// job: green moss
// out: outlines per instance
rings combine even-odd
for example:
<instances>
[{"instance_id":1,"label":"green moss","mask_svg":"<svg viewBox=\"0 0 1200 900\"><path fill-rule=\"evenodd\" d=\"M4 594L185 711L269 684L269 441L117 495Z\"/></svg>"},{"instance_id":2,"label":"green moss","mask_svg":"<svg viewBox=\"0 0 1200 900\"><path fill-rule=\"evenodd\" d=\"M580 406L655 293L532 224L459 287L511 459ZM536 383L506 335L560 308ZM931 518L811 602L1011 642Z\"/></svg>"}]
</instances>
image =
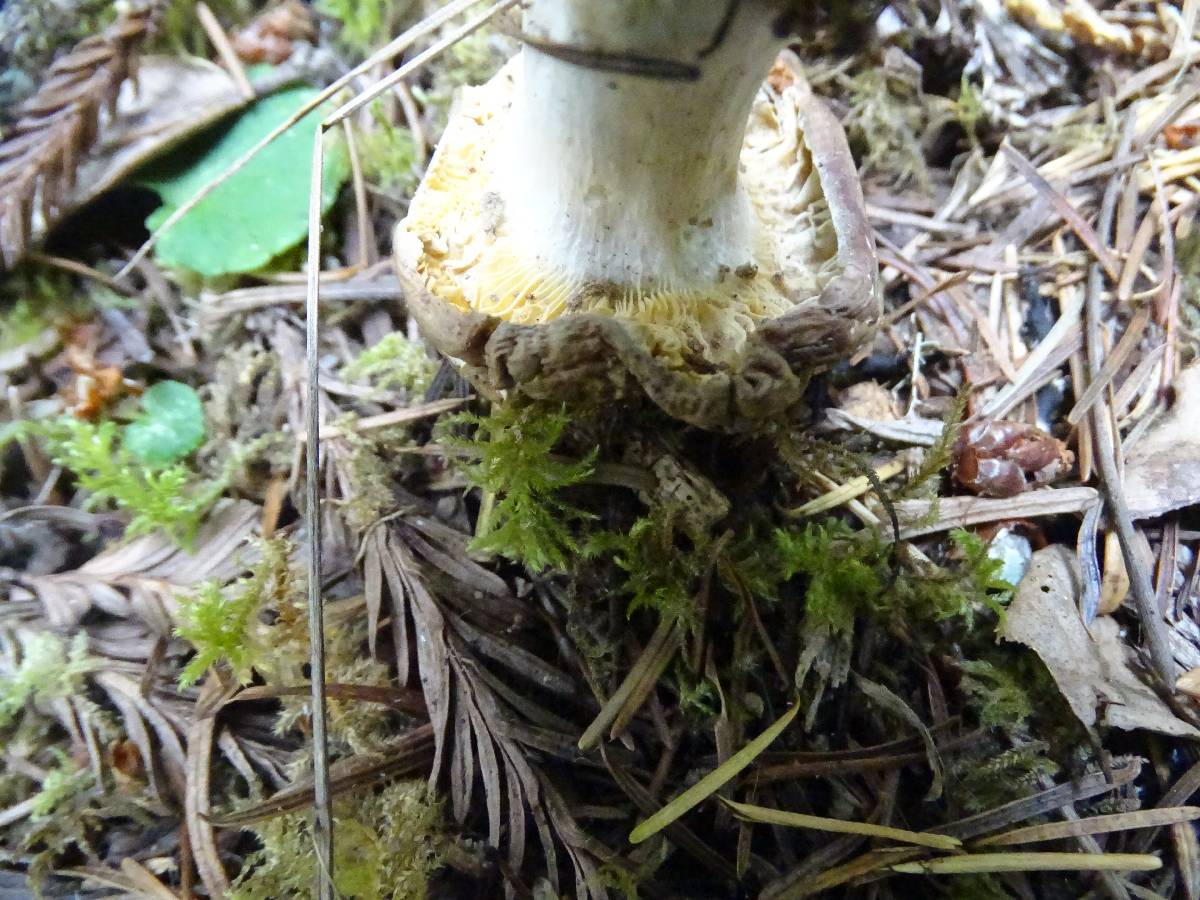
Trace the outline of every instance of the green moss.
<instances>
[{"instance_id":1,"label":"green moss","mask_svg":"<svg viewBox=\"0 0 1200 900\"><path fill-rule=\"evenodd\" d=\"M54 633L21 630L17 634L21 649L21 659L15 670L9 675L0 676L0 729L11 725L30 702L46 702L82 693L84 676L95 669L97 663L87 655L87 635L81 632L75 635L69 646Z\"/></svg>"},{"instance_id":2,"label":"green moss","mask_svg":"<svg viewBox=\"0 0 1200 900\"><path fill-rule=\"evenodd\" d=\"M1028 741L1003 750L993 747L989 753L965 755L956 759L949 771L958 781L953 793L968 815L992 809L1034 792L1040 788L1041 779L1056 774L1061 767L1048 755L1050 744L1042 741Z\"/></svg>"},{"instance_id":3,"label":"green moss","mask_svg":"<svg viewBox=\"0 0 1200 900\"><path fill-rule=\"evenodd\" d=\"M392 451L393 446L405 444L409 439L409 433L404 427L378 430L367 433L357 433L352 426L352 416L337 424L345 426L342 439L350 452L344 464L350 485L349 495L343 498L341 510L347 523L353 528L361 531L395 509L396 503L394 488L398 475L398 466L404 457Z\"/></svg>"},{"instance_id":4,"label":"green moss","mask_svg":"<svg viewBox=\"0 0 1200 900\"><path fill-rule=\"evenodd\" d=\"M943 423L943 430L932 446L927 449L917 470L910 478L898 494L897 499L906 499L926 495L936 495L936 477L949 466L953 458L953 453L961 428L970 392L969 387L965 384L956 395L952 408ZM932 515L936 515L936 506L930 510Z\"/></svg>"},{"instance_id":5,"label":"green moss","mask_svg":"<svg viewBox=\"0 0 1200 900\"><path fill-rule=\"evenodd\" d=\"M180 597L176 633L194 647L195 654L182 671L179 681L185 687L198 681L211 665L223 664L240 684L248 683L256 666L270 659L261 616L266 609L278 606L278 598L290 589L291 577L289 562L291 546L285 539L261 542L262 558L251 575L225 587L215 580L204 583L193 594Z\"/></svg>"},{"instance_id":6,"label":"green moss","mask_svg":"<svg viewBox=\"0 0 1200 900\"><path fill-rule=\"evenodd\" d=\"M593 471L594 452L581 460L561 461L550 456L571 420L565 408L556 410L539 404L521 405L512 402L494 407L489 417L462 413L439 422L440 441L464 452L469 460L462 467L469 480L484 491L484 501L472 550L500 555L518 561L535 571L566 568L571 557L579 552L579 546L570 528L591 516L561 499L560 491L586 479ZM474 429L468 438L457 430L463 428Z\"/></svg>"},{"instance_id":7,"label":"green moss","mask_svg":"<svg viewBox=\"0 0 1200 900\"><path fill-rule=\"evenodd\" d=\"M227 478L204 483L183 463L157 468L135 460L118 439L117 424L112 421L94 423L64 416L52 422L38 425L34 430L45 437L51 459L71 472L79 487L90 494L86 505L91 508L111 503L132 516L125 534L130 537L160 530L184 546L190 546L207 512L225 490Z\"/></svg>"},{"instance_id":8,"label":"green moss","mask_svg":"<svg viewBox=\"0 0 1200 900\"><path fill-rule=\"evenodd\" d=\"M107 795L90 770L82 769L56 746L38 754L46 771L39 788L31 797L33 808L28 818L10 825L0 833L4 845L1 851L7 855L8 848L19 848L33 894L40 897L40 887L46 878L68 858L94 858L99 854L93 842L116 819L125 819L125 827L136 829L149 825L150 817L139 803L142 799L115 792Z\"/></svg>"},{"instance_id":9,"label":"green moss","mask_svg":"<svg viewBox=\"0 0 1200 900\"><path fill-rule=\"evenodd\" d=\"M166 0L163 12L159 19L159 26L149 45L149 49L206 58L210 50L210 42L195 12L195 0ZM208 4L218 20L226 29L232 29L238 24L248 19L254 7L252 0L208 0Z\"/></svg>"},{"instance_id":10,"label":"green moss","mask_svg":"<svg viewBox=\"0 0 1200 900\"><path fill-rule=\"evenodd\" d=\"M485 26L456 43L447 51L444 64L432 72L432 85L428 88L414 87L413 93L429 110L432 127L431 139L436 140L445 126L450 108L459 88L469 85L483 84L497 72L511 53L515 52L515 46L510 42L499 39L497 33L493 28Z\"/></svg>"},{"instance_id":11,"label":"green moss","mask_svg":"<svg viewBox=\"0 0 1200 900\"><path fill-rule=\"evenodd\" d=\"M827 519L821 524L813 523L801 530L776 530L775 537L780 576L784 582L801 573L809 578L805 599L806 615L819 625L825 625L836 631L845 631L851 628L857 615L877 607L882 601L883 588L888 581L886 548L877 540L858 538L841 520Z\"/></svg>"},{"instance_id":12,"label":"green moss","mask_svg":"<svg viewBox=\"0 0 1200 900\"><path fill-rule=\"evenodd\" d=\"M32 805L30 815L33 822L37 823L49 818L62 811L64 807L74 806L77 798L91 789L94 784L94 778L89 770L79 768L75 763L62 756L59 766L47 772L42 782L41 788L31 799Z\"/></svg>"},{"instance_id":13,"label":"green moss","mask_svg":"<svg viewBox=\"0 0 1200 900\"><path fill-rule=\"evenodd\" d=\"M340 27L337 37L339 43L359 56L365 57L391 39L395 28L404 16L414 4L410 1L397 3L392 0L319 0L315 5L316 12L335 21Z\"/></svg>"},{"instance_id":14,"label":"green moss","mask_svg":"<svg viewBox=\"0 0 1200 900\"><path fill-rule=\"evenodd\" d=\"M1033 711L1032 699L1016 673L987 660L963 660L958 663L964 674L961 684L969 705L975 708L981 725L988 728L1024 729Z\"/></svg>"},{"instance_id":15,"label":"green moss","mask_svg":"<svg viewBox=\"0 0 1200 900\"><path fill-rule=\"evenodd\" d=\"M409 340L399 332L393 332L362 352L342 369L341 378L349 382L368 382L379 391L402 389L412 394L424 391L428 386L436 370L436 365L430 358L422 346Z\"/></svg>"},{"instance_id":16,"label":"green moss","mask_svg":"<svg viewBox=\"0 0 1200 900\"><path fill-rule=\"evenodd\" d=\"M371 795L340 799L335 806L334 878L339 897L366 900L422 900L427 896L430 877L442 863L449 839L443 830L441 805L430 796L424 781L396 782ZM278 898L310 896L316 876L310 817L306 814L288 814L267 820L250 828L262 847L250 856L228 896L232 900L274 900Z\"/></svg>"},{"instance_id":17,"label":"green moss","mask_svg":"<svg viewBox=\"0 0 1200 900\"><path fill-rule=\"evenodd\" d=\"M691 623L695 616L692 596L695 581L702 569L705 541L701 535L690 537L678 534L679 509L668 504L651 509L650 513L634 522L627 532L604 531L591 536L584 547L584 555L590 558L608 557L625 575L619 590L628 597L627 614L631 616L640 609L652 609L662 617Z\"/></svg>"},{"instance_id":18,"label":"green moss","mask_svg":"<svg viewBox=\"0 0 1200 900\"><path fill-rule=\"evenodd\" d=\"M929 174L921 139L928 123L928 104L920 89L919 76L891 71L885 66L868 65L855 75L840 80L849 109L844 121L849 139L861 156L861 168L867 173L887 177L894 184L912 182L921 187L929 185Z\"/></svg>"},{"instance_id":19,"label":"green moss","mask_svg":"<svg viewBox=\"0 0 1200 900\"><path fill-rule=\"evenodd\" d=\"M379 112L379 104L371 106L374 121L372 127L357 134L357 151L365 180L384 191L410 197L416 189L420 180L420 172L417 166L417 154L412 132L407 128L392 123Z\"/></svg>"},{"instance_id":20,"label":"green moss","mask_svg":"<svg viewBox=\"0 0 1200 900\"><path fill-rule=\"evenodd\" d=\"M39 337L53 323L28 299L20 299L0 315L0 352L10 351L21 347Z\"/></svg>"},{"instance_id":21,"label":"green moss","mask_svg":"<svg viewBox=\"0 0 1200 900\"><path fill-rule=\"evenodd\" d=\"M982 103L982 94L980 89L974 85L965 73L961 76L959 95L954 106L956 117L972 145L977 146L979 142L978 129L984 118L984 109Z\"/></svg>"},{"instance_id":22,"label":"green moss","mask_svg":"<svg viewBox=\"0 0 1200 900\"><path fill-rule=\"evenodd\" d=\"M981 608L1000 616L1011 587L997 578L1000 562L987 556L985 544L967 531L954 531L950 537L962 556L959 560L916 568L905 562L875 528L854 532L843 521L831 518L799 529L778 529L775 533L774 578L779 585L799 576L806 578L805 611L812 624L836 632L850 630L858 616L871 615L905 627L957 619L970 629ZM759 586L767 585L768 560L761 558L756 561Z\"/></svg>"}]
</instances>

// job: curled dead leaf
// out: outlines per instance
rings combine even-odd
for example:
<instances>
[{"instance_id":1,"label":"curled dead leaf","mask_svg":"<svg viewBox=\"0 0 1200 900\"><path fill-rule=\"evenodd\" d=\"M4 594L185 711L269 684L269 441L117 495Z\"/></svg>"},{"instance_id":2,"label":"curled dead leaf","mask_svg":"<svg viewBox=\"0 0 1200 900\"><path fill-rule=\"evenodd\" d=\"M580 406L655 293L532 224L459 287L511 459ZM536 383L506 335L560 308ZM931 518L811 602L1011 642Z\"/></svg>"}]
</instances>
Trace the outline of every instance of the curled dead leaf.
<instances>
[{"instance_id":1,"label":"curled dead leaf","mask_svg":"<svg viewBox=\"0 0 1200 900\"><path fill-rule=\"evenodd\" d=\"M962 429L954 449L953 469L956 480L973 493L994 497L1011 497L1037 485L1047 484L1068 473L1074 462L1074 456L1061 441L1035 427L1019 421L994 420L976 422Z\"/></svg>"}]
</instances>

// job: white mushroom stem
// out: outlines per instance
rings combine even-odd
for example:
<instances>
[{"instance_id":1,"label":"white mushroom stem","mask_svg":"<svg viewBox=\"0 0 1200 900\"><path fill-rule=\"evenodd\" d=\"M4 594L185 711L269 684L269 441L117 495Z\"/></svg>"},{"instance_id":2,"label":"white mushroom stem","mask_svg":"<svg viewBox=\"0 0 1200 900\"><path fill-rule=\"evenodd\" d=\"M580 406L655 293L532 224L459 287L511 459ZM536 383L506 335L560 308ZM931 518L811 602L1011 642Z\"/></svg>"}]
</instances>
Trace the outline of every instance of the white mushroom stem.
<instances>
[{"instance_id":1,"label":"white mushroom stem","mask_svg":"<svg viewBox=\"0 0 1200 900\"><path fill-rule=\"evenodd\" d=\"M757 0L730 4L718 0L530 0L523 26L532 39L579 51L696 65L701 77L687 80L605 71L527 45L520 62L516 96L493 175L493 190L502 200L507 233L520 236L521 251L530 261L574 280L605 283L641 291L698 289L731 269L753 264L763 248L758 219L739 177L739 157L752 101L783 42L771 30L780 4ZM723 40L704 57L730 8L734 11Z\"/></svg>"}]
</instances>

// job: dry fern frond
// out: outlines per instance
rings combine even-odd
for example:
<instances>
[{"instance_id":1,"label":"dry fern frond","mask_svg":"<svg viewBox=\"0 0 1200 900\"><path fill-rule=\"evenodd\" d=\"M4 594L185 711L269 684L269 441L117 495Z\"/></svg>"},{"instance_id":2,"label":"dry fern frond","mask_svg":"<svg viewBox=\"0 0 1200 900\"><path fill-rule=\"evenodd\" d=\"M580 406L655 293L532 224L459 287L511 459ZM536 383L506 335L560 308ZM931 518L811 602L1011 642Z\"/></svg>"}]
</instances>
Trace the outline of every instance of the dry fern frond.
<instances>
[{"instance_id":1,"label":"dry fern frond","mask_svg":"<svg viewBox=\"0 0 1200 900\"><path fill-rule=\"evenodd\" d=\"M102 108L112 115L120 87L136 71L135 49L154 25L160 4L152 2L129 11L101 34L86 38L52 64L40 89L17 109L13 126L0 147L0 271L14 266L27 252L35 208L48 226L57 220L63 201L73 187L76 171L97 136Z\"/></svg>"},{"instance_id":2,"label":"dry fern frond","mask_svg":"<svg viewBox=\"0 0 1200 900\"><path fill-rule=\"evenodd\" d=\"M394 519L369 531L362 545L371 622L377 622L383 594L391 596L393 642L396 649L399 681L403 685L414 670L420 681L433 730L435 749L430 783L447 782L451 814L461 824L479 805L486 808L489 845L505 849L510 871L520 872L527 844L527 819L531 819L543 852L545 874L558 894L558 855L561 849L569 861L580 900L603 900L610 896L598 870L616 854L583 831L557 787L535 761L545 754L568 753L575 740L575 727L509 683L519 678L548 691L561 706L574 689L569 676L506 640L502 626L490 630L485 619L505 608L510 614L520 605L500 580L454 552L465 547L467 537L418 517ZM435 591L438 571L480 591L469 606L456 605L453 591ZM474 789L482 782L482 798Z\"/></svg>"}]
</instances>

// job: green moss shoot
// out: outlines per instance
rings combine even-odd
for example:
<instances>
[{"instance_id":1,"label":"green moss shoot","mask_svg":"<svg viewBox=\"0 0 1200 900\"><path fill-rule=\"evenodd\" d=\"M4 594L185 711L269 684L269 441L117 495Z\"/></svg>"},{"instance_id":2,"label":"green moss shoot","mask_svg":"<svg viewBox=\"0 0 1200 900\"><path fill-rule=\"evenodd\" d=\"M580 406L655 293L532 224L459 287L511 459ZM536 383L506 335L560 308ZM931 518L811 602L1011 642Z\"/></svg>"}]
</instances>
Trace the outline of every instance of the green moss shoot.
<instances>
[{"instance_id":1,"label":"green moss shoot","mask_svg":"<svg viewBox=\"0 0 1200 900\"><path fill-rule=\"evenodd\" d=\"M119 439L117 423L110 421L94 423L63 415L59 419L31 429L45 437L51 459L71 472L80 488L90 493L86 506L93 508L111 504L131 516L126 535L131 537L160 530L185 547L190 546L206 514L226 488L226 478L203 483L188 466L179 463L164 467L155 467L134 459Z\"/></svg>"},{"instance_id":2,"label":"green moss shoot","mask_svg":"<svg viewBox=\"0 0 1200 900\"><path fill-rule=\"evenodd\" d=\"M262 558L250 576L225 587L215 580L206 582L192 593L180 598L176 634L191 644L196 652L180 674L180 686L185 687L198 681L212 665L225 665L240 684L248 683L256 666L271 658L263 633L262 612L268 608L277 608L280 594L287 591L290 578L289 560L291 545L283 539L261 542Z\"/></svg>"},{"instance_id":3,"label":"green moss shoot","mask_svg":"<svg viewBox=\"0 0 1200 900\"><path fill-rule=\"evenodd\" d=\"M53 633L21 630L16 633L21 649L21 661L10 675L0 675L0 729L11 725L30 702L46 702L76 695L82 692L84 676L95 669L97 663L87 654L87 635L82 632L76 633L68 647L64 640Z\"/></svg>"},{"instance_id":4,"label":"green moss shoot","mask_svg":"<svg viewBox=\"0 0 1200 900\"><path fill-rule=\"evenodd\" d=\"M342 369L340 377L349 382L368 382L378 391L401 389L412 394L424 391L428 386L436 370L436 365L429 357L423 347L397 332L392 332L362 352Z\"/></svg>"},{"instance_id":5,"label":"green moss shoot","mask_svg":"<svg viewBox=\"0 0 1200 900\"><path fill-rule=\"evenodd\" d=\"M553 410L540 405L507 404L495 407L489 417L463 413L443 420L438 426L442 443L465 452L469 460L462 468L469 480L484 491L485 501L472 549L519 561L534 571L563 570L580 549L571 527L591 517L562 499L559 492L588 478L593 470L594 452L582 460L561 461L550 456L571 420L565 409ZM456 429L473 428L471 437L463 437ZM488 511L488 497L495 498L494 506Z\"/></svg>"}]
</instances>

